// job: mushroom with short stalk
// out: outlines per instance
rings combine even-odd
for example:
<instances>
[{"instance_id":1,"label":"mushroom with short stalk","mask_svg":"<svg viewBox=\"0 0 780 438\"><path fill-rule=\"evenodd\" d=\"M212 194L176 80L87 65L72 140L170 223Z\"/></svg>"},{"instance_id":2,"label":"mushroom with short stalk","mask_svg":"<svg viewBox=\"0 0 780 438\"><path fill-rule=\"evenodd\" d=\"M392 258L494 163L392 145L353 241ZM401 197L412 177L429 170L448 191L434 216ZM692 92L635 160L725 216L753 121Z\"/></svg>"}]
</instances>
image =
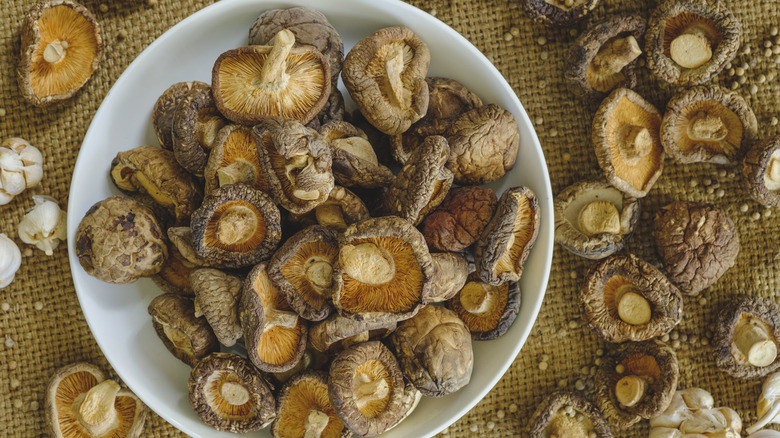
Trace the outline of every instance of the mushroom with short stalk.
<instances>
[{"instance_id":1,"label":"mushroom with short stalk","mask_svg":"<svg viewBox=\"0 0 780 438\"><path fill-rule=\"evenodd\" d=\"M756 296L752 297L742 296L733 298L719 312L715 339L713 344L716 354L716 363L720 369L735 377L746 379L762 377L780 368L780 358L778 352L780 341L780 309L772 300Z\"/></svg>"}]
</instances>

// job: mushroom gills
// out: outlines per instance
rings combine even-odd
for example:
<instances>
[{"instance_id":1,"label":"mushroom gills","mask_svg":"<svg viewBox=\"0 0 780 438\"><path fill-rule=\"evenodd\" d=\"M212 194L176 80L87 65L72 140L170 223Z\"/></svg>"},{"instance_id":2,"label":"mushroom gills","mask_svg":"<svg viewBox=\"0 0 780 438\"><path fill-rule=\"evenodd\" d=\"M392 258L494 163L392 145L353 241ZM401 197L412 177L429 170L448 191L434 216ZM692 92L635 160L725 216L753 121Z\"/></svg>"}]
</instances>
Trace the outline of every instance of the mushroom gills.
<instances>
[{"instance_id":1,"label":"mushroom gills","mask_svg":"<svg viewBox=\"0 0 780 438\"><path fill-rule=\"evenodd\" d=\"M390 392L389 375L385 367L380 361L372 359L365 362L357 367L354 372L352 379L352 383L355 402L359 411L368 418L374 418L385 410L390 400L389 396Z\"/></svg>"},{"instance_id":2,"label":"mushroom gills","mask_svg":"<svg viewBox=\"0 0 780 438\"><path fill-rule=\"evenodd\" d=\"M668 20L664 34L664 54L670 58L681 67L687 69L694 69L700 67L710 61L713 55L713 48L717 46L721 38L720 32L714 23L709 19L692 12L682 12Z\"/></svg>"},{"instance_id":3,"label":"mushroom gills","mask_svg":"<svg viewBox=\"0 0 780 438\"><path fill-rule=\"evenodd\" d=\"M514 193L512 194L517 204L517 209L512 230L504 251L495 267L496 276L499 277L504 273L522 271L522 266L518 266L518 262L521 258L524 250L533 237L534 233L535 220L534 216L536 213L531 207L530 200L522 193Z\"/></svg>"},{"instance_id":4,"label":"mushroom gills","mask_svg":"<svg viewBox=\"0 0 780 438\"><path fill-rule=\"evenodd\" d=\"M479 315L483 315L492 311L501 301L499 297L500 292L499 288L493 287L485 283L472 281L466 284L460 292L460 302L463 309L472 314Z\"/></svg>"},{"instance_id":5,"label":"mushroom gills","mask_svg":"<svg viewBox=\"0 0 780 438\"><path fill-rule=\"evenodd\" d=\"M763 367L771 364L776 360L778 352L777 344L768 325L759 319L747 313L743 313L735 325L734 332L734 339L732 347L732 353L736 358L745 360L751 365L758 367Z\"/></svg>"},{"instance_id":6,"label":"mushroom gills","mask_svg":"<svg viewBox=\"0 0 780 438\"><path fill-rule=\"evenodd\" d=\"M545 429L545 438L593 438L597 437L593 423L589 418L578 411L572 405L567 405L552 416L547 427Z\"/></svg>"},{"instance_id":7,"label":"mushroom gills","mask_svg":"<svg viewBox=\"0 0 780 438\"><path fill-rule=\"evenodd\" d=\"M603 93L606 93L613 89L616 85L625 79L622 70L640 56L642 52L635 37L630 34L624 37L617 37L610 40L602 46L587 68L586 75L589 84L596 90Z\"/></svg>"},{"instance_id":8,"label":"mushroom gills","mask_svg":"<svg viewBox=\"0 0 780 438\"><path fill-rule=\"evenodd\" d=\"M321 308L330 294L330 288L332 284L332 267L339 250L326 241L317 240L304 243L288 261L281 265L280 272L295 288L305 301L316 308Z\"/></svg>"},{"instance_id":9,"label":"mushroom gills","mask_svg":"<svg viewBox=\"0 0 780 438\"><path fill-rule=\"evenodd\" d=\"M780 190L780 149L774 151L769 159L766 171L764 175L764 182L768 190L773 191Z\"/></svg>"}]
</instances>

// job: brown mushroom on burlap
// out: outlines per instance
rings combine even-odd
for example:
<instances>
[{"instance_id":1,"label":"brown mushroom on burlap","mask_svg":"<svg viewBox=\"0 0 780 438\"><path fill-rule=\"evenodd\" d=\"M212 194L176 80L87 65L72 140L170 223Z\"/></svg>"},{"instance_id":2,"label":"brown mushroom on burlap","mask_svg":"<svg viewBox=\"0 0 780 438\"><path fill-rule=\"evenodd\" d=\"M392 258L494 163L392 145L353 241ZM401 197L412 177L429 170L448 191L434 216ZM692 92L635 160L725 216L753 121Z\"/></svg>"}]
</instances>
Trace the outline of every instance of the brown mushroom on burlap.
<instances>
[{"instance_id":1,"label":"brown mushroom on burlap","mask_svg":"<svg viewBox=\"0 0 780 438\"><path fill-rule=\"evenodd\" d=\"M780 207L780 136L775 136L755 144L748 152L743 160L742 171L742 177L744 185L754 200L767 207Z\"/></svg>"},{"instance_id":2,"label":"brown mushroom on burlap","mask_svg":"<svg viewBox=\"0 0 780 438\"><path fill-rule=\"evenodd\" d=\"M582 20L594 10L598 4L600 0L522 0L521 4L529 15L535 22L553 26L567 26Z\"/></svg>"},{"instance_id":3,"label":"brown mushroom on burlap","mask_svg":"<svg viewBox=\"0 0 780 438\"><path fill-rule=\"evenodd\" d=\"M205 317L196 317L194 304L190 299L176 294L167 293L155 297L148 306L148 312L151 316L154 330L165 346L175 357L192 367L201 359L211 353L218 351L219 345L216 337L211 327Z\"/></svg>"},{"instance_id":4,"label":"brown mushroom on burlap","mask_svg":"<svg viewBox=\"0 0 780 438\"><path fill-rule=\"evenodd\" d=\"M579 393L571 391L559 391L546 396L539 404L528 422L527 431L529 437L534 438L568 437L573 438L613 438L609 425L600 411L590 402Z\"/></svg>"},{"instance_id":5,"label":"brown mushroom on burlap","mask_svg":"<svg viewBox=\"0 0 780 438\"><path fill-rule=\"evenodd\" d=\"M721 309L718 315L714 344L716 363L720 369L734 377L745 379L762 377L780 368L780 358L778 351L780 344L780 308L772 299L756 296L737 296L728 301Z\"/></svg>"}]
</instances>

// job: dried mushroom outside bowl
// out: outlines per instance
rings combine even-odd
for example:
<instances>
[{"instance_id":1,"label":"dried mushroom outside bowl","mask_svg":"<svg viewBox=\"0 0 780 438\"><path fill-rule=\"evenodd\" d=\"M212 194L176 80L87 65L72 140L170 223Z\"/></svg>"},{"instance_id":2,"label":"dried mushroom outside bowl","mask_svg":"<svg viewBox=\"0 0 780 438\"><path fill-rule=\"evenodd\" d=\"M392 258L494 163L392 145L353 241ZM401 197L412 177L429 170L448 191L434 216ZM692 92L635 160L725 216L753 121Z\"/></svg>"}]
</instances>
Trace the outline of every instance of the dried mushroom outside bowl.
<instances>
[{"instance_id":1,"label":"dried mushroom outside bowl","mask_svg":"<svg viewBox=\"0 0 780 438\"><path fill-rule=\"evenodd\" d=\"M190 81L210 82L212 66L221 53L246 44L250 26L263 11L280 7L305 6L321 11L343 38L345 54L359 40L382 28L402 25L414 31L429 48L431 59L428 75L453 78L477 94L485 104L495 104L515 115L519 132L519 150L515 166L502 178L487 186L500 196L508 187L523 186L531 188L538 199L541 222L537 239L524 266L524 273L519 282L522 293L522 304L516 321L502 337L474 345L474 370L470 383L458 391L458 395L444 400L423 398L414 413L382 437L433 436L463 415L490 391L513 361L526 339L540 307L546 287L552 256L552 195L544 156L529 119L513 91L497 70L464 38L435 18L401 1L337 0L319 2L312 0L294 0L284 3L261 0L222 0L184 20L161 37L136 59L116 83L96 114L84 140L74 173L68 205L69 242L75 242L75 229L90 206L103 199L120 193L111 184L108 174L111 162L118 152L145 144L158 145L151 118L155 101L174 83ZM190 436L226 438L234 435L216 431L202 423L188 404L186 383L191 368L171 354L157 337L146 306L162 292L149 279L143 278L130 285L110 285L87 275L75 259L75 248L70 247L71 268L83 313L101 349L124 383L155 412ZM341 88L349 112L356 107L345 90ZM254 435L269 436L269 428ZM177 63L170 62L171 54L176 54Z\"/></svg>"}]
</instances>

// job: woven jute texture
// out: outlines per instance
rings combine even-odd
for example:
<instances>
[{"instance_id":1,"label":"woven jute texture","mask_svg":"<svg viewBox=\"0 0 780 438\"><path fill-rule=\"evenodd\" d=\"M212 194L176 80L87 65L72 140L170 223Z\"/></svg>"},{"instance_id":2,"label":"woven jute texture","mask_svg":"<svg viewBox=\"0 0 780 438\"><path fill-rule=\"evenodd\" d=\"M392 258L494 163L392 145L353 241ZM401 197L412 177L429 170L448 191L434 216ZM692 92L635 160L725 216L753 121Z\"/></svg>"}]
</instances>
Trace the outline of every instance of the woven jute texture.
<instances>
[{"instance_id":1,"label":"woven jute texture","mask_svg":"<svg viewBox=\"0 0 780 438\"><path fill-rule=\"evenodd\" d=\"M14 237L26 253L14 283L0 293L0 436L33 437L47 435L43 412L45 383L57 368L75 361L91 361L113 374L88 329L75 294L64 244L50 258L16 238L16 227L25 211L33 205L31 194L52 195L65 208L73 168L83 136L102 99L125 68L152 41L182 19L212 2L200 0L158 0L154 7L140 1L106 1L107 12L101 12L99 1L85 1L104 27L107 42L104 62L84 90L68 103L46 112L24 102L13 75L19 54L21 21L33 1L1 0L4 19L0 25L0 105L6 112L0 119L1 136L21 136L43 150L45 175L42 185L15 198L10 204L0 207L0 231ZM595 108L575 98L563 84L564 53L575 37L592 21L618 13L637 13L646 17L656 1L605 0L588 20L569 29L551 29L532 23L516 0L417 0L410 2L437 16L472 42L500 69L520 98L535 125L547 159L554 193L579 180L601 175L590 141L590 127ZM681 165L667 159L663 175L647 197L642 200L643 217L626 250L657 264L649 220L661 206L675 200L706 201L721 207L734 221L740 234L741 250L735 266L698 298L684 298L685 317L673 334L681 370L680 387L700 386L712 392L717 404L733 407L748 425L755 420L755 406L761 380L741 381L730 377L716 368L709 343L718 309L732 294L743 293L774 298L780 283L780 210L767 210L751 200L739 183L739 169L709 165ZM583 324L577 302L580 285L592 263L556 247L547 295L531 336L510 369L483 401L441 435L446 436L523 436L523 428L541 398L558 388L580 389L592 400L594 383L591 372L609 346ZM728 4L743 25L743 46L751 45L752 53L738 56L737 62L750 64L739 90L758 116L761 137L778 134L770 122L780 103L780 80L759 83L758 76L780 71L773 57L763 57L764 45L772 25L778 25L777 0L730 0ZM660 84L643 68L637 90L662 111L667 101L678 89ZM183 436L180 432L153 414L142 436L156 437ZM628 431L616 431L616 436L635 437L648 436L647 422L642 422ZM714 82L728 86L738 77L723 72ZM540 361L549 365L541 371Z\"/></svg>"}]
</instances>

